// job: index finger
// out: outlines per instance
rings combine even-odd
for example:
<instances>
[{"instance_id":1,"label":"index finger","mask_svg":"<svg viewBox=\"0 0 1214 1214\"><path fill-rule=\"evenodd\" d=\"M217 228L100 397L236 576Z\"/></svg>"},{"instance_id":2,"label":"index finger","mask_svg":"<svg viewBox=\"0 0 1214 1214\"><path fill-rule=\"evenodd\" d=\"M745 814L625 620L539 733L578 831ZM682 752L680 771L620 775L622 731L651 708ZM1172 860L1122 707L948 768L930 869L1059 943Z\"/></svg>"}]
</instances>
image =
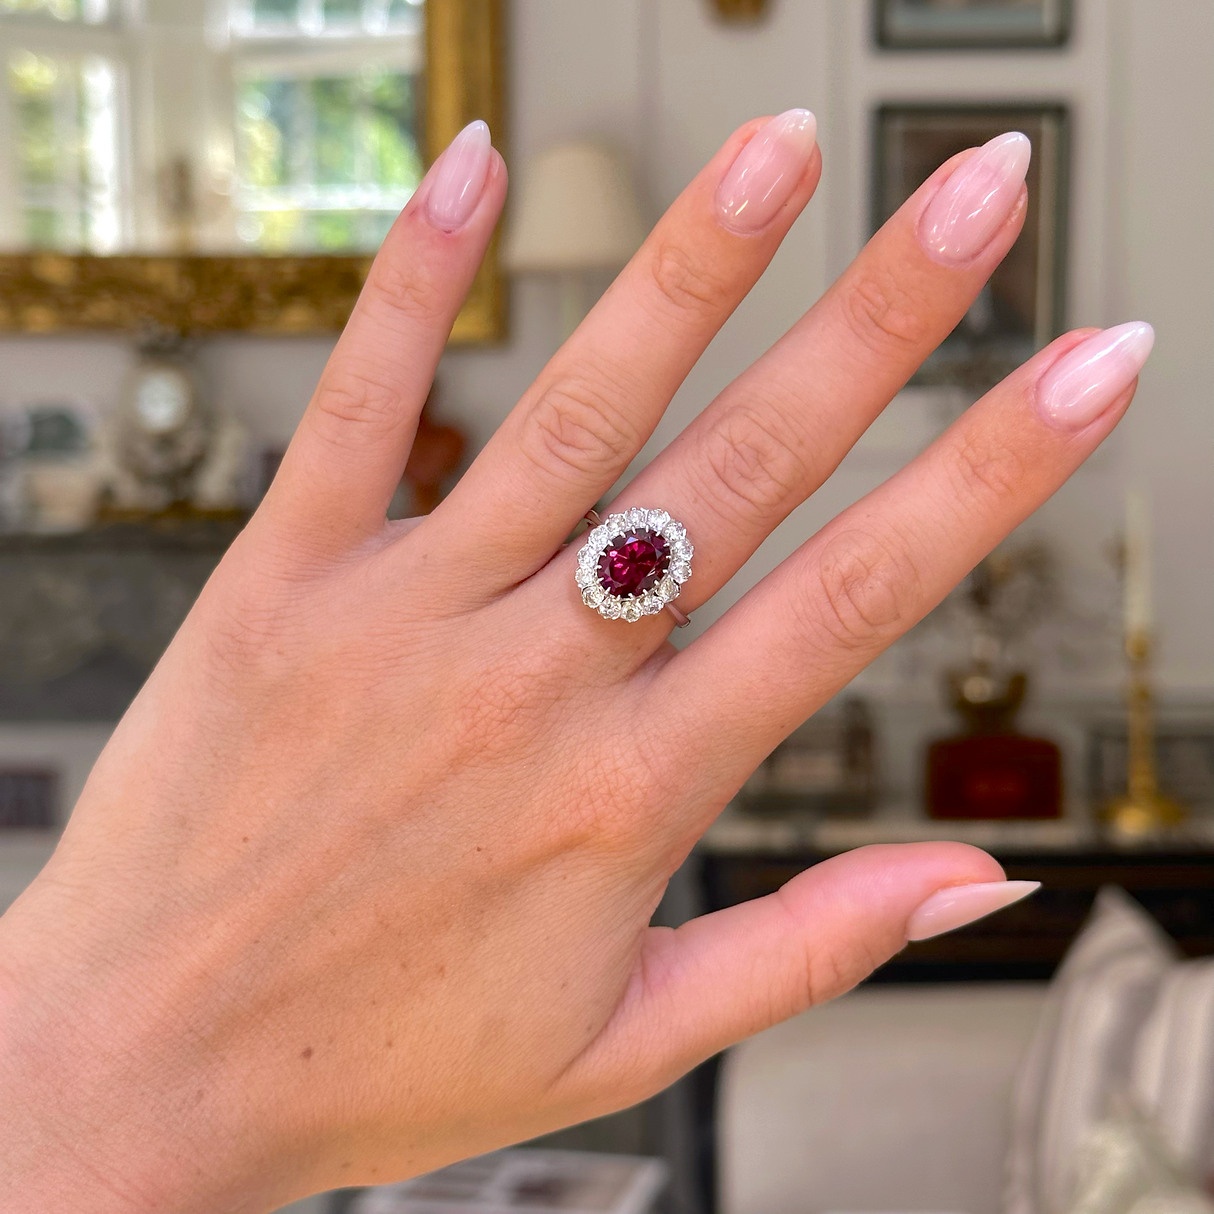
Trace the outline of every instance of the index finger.
<instances>
[{"instance_id":1,"label":"index finger","mask_svg":"<svg viewBox=\"0 0 1214 1214\"><path fill-rule=\"evenodd\" d=\"M437 160L383 242L351 316L324 371L259 515L312 545L338 551L383 528L387 508L402 475L420 415L452 325L488 245L506 194L506 170L484 122L474 122L462 131Z\"/></svg>"},{"instance_id":2,"label":"index finger","mask_svg":"<svg viewBox=\"0 0 1214 1214\"><path fill-rule=\"evenodd\" d=\"M583 513L615 482L653 431L674 393L718 330L755 283L816 186L821 164L815 142L816 123L809 111L793 110L768 121L753 122L740 129L678 198L591 313L544 370L433 517L444 529L442 546L449 557L466 556L491 594L522 580L548 561Z\"/></svg>"}]
</instances>

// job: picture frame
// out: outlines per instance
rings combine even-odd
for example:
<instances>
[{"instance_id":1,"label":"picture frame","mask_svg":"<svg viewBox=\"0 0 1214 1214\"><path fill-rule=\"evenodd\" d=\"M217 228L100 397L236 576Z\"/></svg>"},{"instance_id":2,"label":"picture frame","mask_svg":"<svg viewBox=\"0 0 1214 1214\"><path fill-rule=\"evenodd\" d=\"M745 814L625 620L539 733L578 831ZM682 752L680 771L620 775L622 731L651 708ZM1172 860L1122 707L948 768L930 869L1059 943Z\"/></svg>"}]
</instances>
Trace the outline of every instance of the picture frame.
<instances>
[{"instance_id":1,"label":"picture frame","mask_svg":"<svg viewBox=\"0 0 1214 1214\"><path fill-rule=\"evenodd\" d=\"M1069 41L1073 22L1073 0L874 0L874 36L877 47L894 50L1000 50L1060 48Z\"/></svg>"},{"instance_id":2,"label":"picture frame","mask_svg":"<svg viewBox=\"0 0 1214 1214\"><path fill-rule=\"evenodd\" d=\"M874 112L872 155L872 227L875 232L941 163L1008 130L1022 130L1034 144L1027 180L1028 204L1022 233L962 321L920 368L912 382L917 385L960 388L977 395L987 390L1059 334L1066 326L1066 261L1069 200L1069 110L1063 103L1043 102L1001 104L884 104Z\"/></svg>"},{"instance_id":3,"label":"picture frame","mask_svg":"<svg viewBox=\"0 0 1214 1214\"><path fill-rule=\"evenodd\" d=\"M1206 722L1201 724L1160 726L1155 733L1155 762L1160 791L1202 818L1214 814L1214 723ZM1097 722L1090 728L1087 741L1087 766L1088 798L1093 814L1126 792L1129 757L1127 729L1124 721Z\"/></svg>"}]
</instances>

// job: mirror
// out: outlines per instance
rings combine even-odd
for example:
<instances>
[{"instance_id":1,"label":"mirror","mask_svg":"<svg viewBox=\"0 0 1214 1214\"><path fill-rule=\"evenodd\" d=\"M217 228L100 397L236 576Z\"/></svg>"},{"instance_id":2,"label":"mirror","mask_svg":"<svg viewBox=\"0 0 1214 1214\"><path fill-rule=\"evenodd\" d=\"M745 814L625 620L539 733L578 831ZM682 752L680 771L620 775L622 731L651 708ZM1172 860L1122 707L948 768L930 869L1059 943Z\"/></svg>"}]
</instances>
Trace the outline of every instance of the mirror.
<instances>
[{"instance_id":1,"label":"mirror","mask_svg":"<svg viewBox=\"0 0 1214 1214\"><path fill-rule=\"evenodd\" d=\"M429 150L442 148L467 121L484 116L501 139L498 0L0 0L0 328L39 332L97 327L190 332L225 330L300 332L338 329L348 314L372 255L424 172ZM504 312L494 244L452 335L455 341L489 341L501 336Z\"/></svg>"}]
</instances>

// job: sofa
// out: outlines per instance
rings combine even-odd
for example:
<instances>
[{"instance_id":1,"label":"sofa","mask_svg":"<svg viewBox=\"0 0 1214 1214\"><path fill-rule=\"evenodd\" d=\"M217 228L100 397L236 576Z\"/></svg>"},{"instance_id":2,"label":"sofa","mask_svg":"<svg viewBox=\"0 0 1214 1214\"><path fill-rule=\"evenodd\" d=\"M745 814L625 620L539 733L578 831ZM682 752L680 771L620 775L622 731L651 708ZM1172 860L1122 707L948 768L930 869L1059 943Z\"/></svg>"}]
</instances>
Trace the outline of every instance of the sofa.
<instances>
[{"instance_id":1,"label":"sofa","mask_svg":"<svg viewBox=\"0 0 1214 1214\"><path fill-rule=\"evenodd\" d=\"M718 1099L718 1173L721 1214L824 1214L929 1211L939 1214L1214 1214L1214 957L1187 959L1142 907L1118 888L1106 887L1051 983L871 986L820 1007L736 1047L724 1063Z\"/></svg>"},{"instance_id":2,"label":"sofa","mask_svg":"<svg viewBox=\"0 0 1214 1214\"><path fill-rule=\"evenodd\" d=\"M1018 1068L1037 1026L1048 986L1042 983L897 985L866 987L800 1016L736 1047L724 1062L718 1100L718 1182L721 1214L818 1214L829 1211L931 1211L940 1214L1001 1214L1005 1159L1009 1148L1013 1088Z\"/></svg>"}]
</instances>

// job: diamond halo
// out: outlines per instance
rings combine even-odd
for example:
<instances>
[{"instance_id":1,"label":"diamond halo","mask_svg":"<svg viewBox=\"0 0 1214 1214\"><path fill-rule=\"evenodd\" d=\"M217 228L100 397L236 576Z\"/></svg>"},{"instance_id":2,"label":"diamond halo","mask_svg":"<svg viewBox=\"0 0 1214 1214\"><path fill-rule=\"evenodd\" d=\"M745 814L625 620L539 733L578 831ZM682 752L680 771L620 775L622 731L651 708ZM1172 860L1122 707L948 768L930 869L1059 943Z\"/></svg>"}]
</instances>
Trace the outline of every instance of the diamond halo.
<instances>
[{"instance_id":1,"label":"diamond halo","mask_svg":"<svg viewBox=\"0 0 1214 1214\"><path fill-rule=\"evenodd\" d=\"M691 561L694 551L684 528L664 510L633 507L624 512L612 514L592 525L579 552L575 577L584 602L605 618L635 622L647 615L658 614L678 597L682 586L691 576Z\"/></svg>"}]
</instances>

